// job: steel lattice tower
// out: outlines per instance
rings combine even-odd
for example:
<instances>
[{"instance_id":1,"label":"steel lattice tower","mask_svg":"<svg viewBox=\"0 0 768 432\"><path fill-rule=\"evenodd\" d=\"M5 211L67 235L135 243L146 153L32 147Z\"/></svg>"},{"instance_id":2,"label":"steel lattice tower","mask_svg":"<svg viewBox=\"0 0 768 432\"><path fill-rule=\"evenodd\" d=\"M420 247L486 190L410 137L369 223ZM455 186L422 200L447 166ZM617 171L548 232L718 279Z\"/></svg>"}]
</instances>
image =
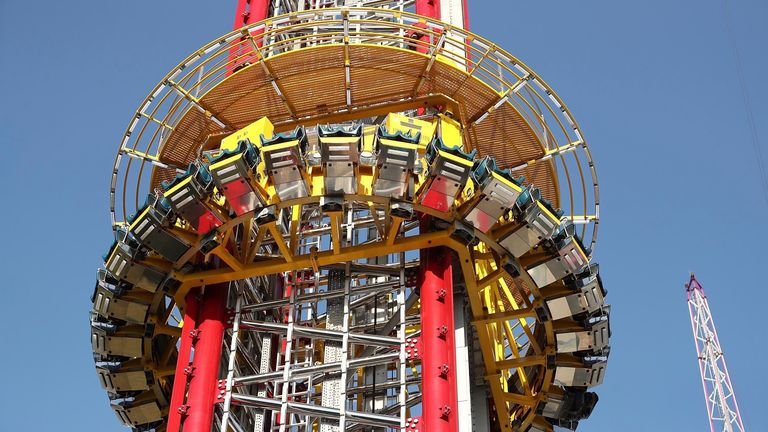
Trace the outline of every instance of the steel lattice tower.
<instances>
[{"instance_id":1,"label":"steel lattice tower","mask_svg":"<svg viewBox=\"0 0 768 432\"><path fill-rule=\"evenodd\" d=\"M745 430L741 418L733 388L706 295L693 274L686 286L690 316L707 408L708 415L711 431L725 431L729 432Z\"/></svg>"}]
</instances>

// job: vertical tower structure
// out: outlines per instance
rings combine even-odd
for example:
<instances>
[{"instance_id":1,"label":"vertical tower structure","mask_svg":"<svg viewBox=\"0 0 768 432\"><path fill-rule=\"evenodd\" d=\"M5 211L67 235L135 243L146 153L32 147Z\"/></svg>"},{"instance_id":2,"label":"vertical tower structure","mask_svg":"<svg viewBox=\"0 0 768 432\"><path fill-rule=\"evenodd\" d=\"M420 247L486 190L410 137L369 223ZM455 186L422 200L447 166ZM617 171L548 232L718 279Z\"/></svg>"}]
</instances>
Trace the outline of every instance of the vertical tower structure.
<instances>
[{"instance_id":1,"label":"vertical tower structure","mask_svg":"<svg viewBox=\"0 0 768 432\"><path fill-rule=\"evenodd\" d=\"M137 109L119 146L109 192L115 241L99 274L91 317L94 357L101 382L120 421L138 431L174 432L245 431L552 432L556 426L573 429L592 412L598 396L589 390L603 381L609 350L609 312L597 264L591 261L599 219L599 191L594 164L579 125L555 92L525 64L468 29L465 0L238 0L233 31L197 50L164 78Z\"/></svg>"},{"instance_id":2,"label":"vertical tower structure","mask_svg":"<svg viewBox=\"0 0 768 432\"><path fill-rule=\"evenodd\" d=\"M712 432L744 432L744 428L733 388L708 301L703 288L692 273L689 281L686 285L687 299L698 360L710 427Z\"/></svg>"}]
</instances>

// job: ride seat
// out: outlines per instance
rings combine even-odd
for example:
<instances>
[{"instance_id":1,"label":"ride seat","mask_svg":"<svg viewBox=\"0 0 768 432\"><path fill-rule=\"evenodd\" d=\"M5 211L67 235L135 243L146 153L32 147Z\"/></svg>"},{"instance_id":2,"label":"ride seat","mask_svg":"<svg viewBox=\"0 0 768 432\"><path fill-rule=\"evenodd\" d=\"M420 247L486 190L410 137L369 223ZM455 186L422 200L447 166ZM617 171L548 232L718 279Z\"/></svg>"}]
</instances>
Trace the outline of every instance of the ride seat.
<instances>
[{"instance_id":1,"label":"ride seat","mask_svg":"<svg viewBox=\"0 0 768 432\"><path fill-rule=\"evenodd\" d=\"M565 389L562 395L554 392L550 392L547 397L539 406L537 410L538 414L546 418L553 423L562 427L569 428L575 428L579 420L587 419L591 414L598 401L598 394L581 389Z\"/></svg>"},{"instance_id":2,"label":"ride seat","mask_svg":"<svg viewBox=\"0 0 768 432\"><path fill-rule=\"evenodd\" d=\"M133 400L122 401L116 404L112 404L112 408L118 418L124 425L136 427L143 425L160 421L163 419L162 410L157 400L149 393L144 393Z\"/></svg>"},{"instance_id":3,"label":"ride seat","mask_svg":"<svg viewBox=\"0 0 768 432\"><path fill-rule=\"evenodd\" d=\"M576 236L570 236L556 245L559 256L551 260L528 269L528 273L534 281L540 288L560 280L567 276L580 273L589 265L589 258L585 250Z\"/></svg>"},{"instance_id":4,"label":"ride seat","mask_svg":"<svg viewBox=\"0 0 768 432\"><path fill-rule=\"evenodd\" d=\"M114 277L127 282L134 286L154 293L163 283L167 277L167 273L137 262L135 262L143 258L139 251L123 241L123 239L115 242L109 252L105 261L106 270Z\"/></svg>"},{"instance_id":5,"label":"ride seat","mask_svg":"<svg viewBox=\"0 0 768 432\"><path fill-rule=\"evenodd\" d=\"M109 367L97 366L96 370L103 388L110 393L119 393L123 392L148 390L150 388L147 373L143 370L122 370L118 367Z\"/></svg>"},{"instance_id":6,"label":"ride seat","mask_svg":"<svg viewBox=\"0 0 768 432\"><path fill-rule=\"evenodd\" d=\"M362 146L362 125L356 125L348 128L325 126L318 126L318 136L320 152L320 161L323 167L325 194L337 195L342 194L357 194L357 185L356 168L359 162L359 153Z\"/></svg>"},{"instance_id":7,"label":"ride seat","mask_svg":"<svg viewBox=\"0 0 768 432\"><path fill-rule=\"evenodd\" d=\"M420 135L419 133L412 134L400 132L389 133L385 127L381 126L377 131L376 144L378 154L373 191L376 195L400 199L410 199L413 183L412 175L417 168L419 154L418 154Z\"/></svg>"},{"instance_id":8,"label":"ride seat","mask_svg":"<svg viewBox=\"0 0 768 432\"><path fill-rule=\"evenodd\" d=\"M524 190L520 183L523 180L513 178L508 170L499 170L494 159L487 157L475 163L471 175L475 185L476 193L480 193L480 198L465 216L466 220L486 234L498 221L505 212L512 207Z\"/></svg>"},{"instance_id":9,"label":"ride seat","mask_svg":"<svg viewBox=\"0 0 768 432\"><path fill-rule=\"evenodd\" d=\"M455 200L464 189L473 167L476 151L465 153L461 150L461 145L448 147L444 142L442 137L438 137L427 147L426 159L429 166L428 171L428 180L419 200L424 205L439 211L446 212L452 208Z\"/></svg>"},{"instance_id":10,"label":"ride seat","mask_svg":"<svg viewBox=\"0 0 768 432\"><path fill-rule=\"evenodd\" d=\"M549 310L551 319L556 320L569 317L574 317L583 314L590 315L600 310L605 304L605 293L598 275L593 275L583 279L578 279L571 284L570 288L578 291L577 293L545 301Z\"/></svg>"},{"instance_id":11,"label":"ride seat","mask_svg":"<svg viewBox=\"0 0 768 432\"><path fill-rule=\"evenodd\" d=\"M262 136L261 149L265 164L266 171L272 182L279 197L282 201L305 197L309 195L309 185L305 173L304 153L307 147L308 142L304 128L298 127L293 132L276 134L270 140Z\"/></svg>"},{"instance_id":12,"label":"ride seat","mask_svg":"<svg viewBox=\"0 0 768 432\"><path fill-rule=\"evenodd\" d=\"M264 201L260 193L258 193L251 183L256 180L252 177L256 172L261 159L259 151L248 139L239 141L234 151L225 151L216 158L212 159L208 167L216 187L225 197L234 213L239 216L254 210L258 205L264 205Z\"/></svg>"},{"instance_id":13,"label":"ride seat","mask_svg":"<svg viewBox=\"0 0 768 432\"><path fill-rule=\"evenodd\" d=\"M168 199L173 210L185 220L194 230L203 235L222 225L221 217L211 210L207 205L213 186L212 177L204 166L190 165L186 173L178 176L170 183L164 182L163 187L165 191L164 196Z\"/></svg>"},{"instance_id":14,"label":"ride seat","mask_svg":"<svg viewBox=\"0 0 768 432\"><path fill-rule=\"evenodd\" d=\"M143 327L134 325L120 326L108 323L100 322L92 322L91 327L91 332L92 348L94 353L109 356L132 357L142 357L144 352L143 341Z\"/></svg>"},{"instance_id":15,"label":"ride seat","mask_svg":"<svg viewBox=\"0 0 768 432\"><path fill-rule=\"evenodd\" d=\"M151 194L147 204L137 212L137 216L132 220L129 229L134 238L143 245L153 250L171 262L176 262L189 250L191 246L174 235L169 230L170 221L172 218L170 206L165 208L161 202L168 200L158 200Z\"/></svg>"},{"instance_id":16,"label":"ride seat","mask_svg":"<svg viewBox=\"0 0 768 432\"><path fill-rule=\"evenodd\" d=\"M559 333L556 334L557 350L560 353L568 353L588 351L597 354L601 353L603 349L607 347L609 342L609 324L607 319L593 323L594 324L582 331Z\"/></svg>"},{"instance_id":17,"label":"ride seat","mask_svg":"<svg viewBox=\"0 0 768 432\"><path fill-rule=\"evenodd\" d=\"M125 300L118 295L102 280L98 280L96 286L93 298L93 311L105 318L112 318L128 322L139 323L145 323L148 309L148 305Z\"/></svg>"},{"instance_id":18,"label":"ride seat","mask_svg":"<svg viewBox=\"0 0 768 432\"><path fill-rule=\"evenodd\" d=\"M555 384L563 386L586 387L591 387L599 385L603 382L607 362L603 361L587 364L586 367L562 366L557 366L555 371L554 380Z\"/></svg>"}]
</instances>

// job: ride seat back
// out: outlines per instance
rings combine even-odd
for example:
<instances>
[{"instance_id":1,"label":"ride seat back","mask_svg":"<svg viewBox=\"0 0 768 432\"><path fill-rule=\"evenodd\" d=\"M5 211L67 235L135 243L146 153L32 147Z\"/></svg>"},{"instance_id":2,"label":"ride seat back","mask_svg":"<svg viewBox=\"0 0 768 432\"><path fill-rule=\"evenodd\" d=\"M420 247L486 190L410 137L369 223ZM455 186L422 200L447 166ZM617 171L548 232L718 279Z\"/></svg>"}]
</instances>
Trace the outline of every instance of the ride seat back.
<instances>
[{"instance_id":1,"label":"ride seat back","mask_svg":"<svg viewBox=\"0 0 768 432\"><path fill-rule=\"evenodd\" d=\"M135 262L136 252L126 244L119 241L117 245L113 250L106 263L106 270L114 277L128 282L137 287L154 293L167 277L165 273L151 267L141 264Z\"/></svg>"},{"instance_id":2,"label":"ride seat back","mask_svg":"<svg viewBox=\"0 0 768 432\"><path fill-rule=\"evenodd\" d=\"M164 222L168 219L154 208L149 206L142 212L130 226L130 230L133 235L140 243L153 250L168 260L174 262L180 259L189 249L190 245L168 232Z\"/></svg>"},{"instance_id":3,"label":"ride seat back","mask_svg":"<svg viewBox=\"0 0 768 432\"><path fill-rule=\"evenodd\" d=\"M144 323L148 309L148 305L138 303L124 300L117 296L110 290L104 286L98 285L95 293L93 310L101 316L105 318L113 318L129 322L138 323Z\"/></svg>"},{"instance_id":4,"label":"ride seat back","mask_svg":"<svg viewBox=\"0 0 768 432\"><path fill-rule=\"evenodd\" d=\"M119 404L113 404L112 407L119 420L127 426L139 426L160 421L163 417L160 407L155 399L133 403Z\"/></svg>"},{"instance_id":5,"label":"ride seat back","mask_svg":"<svg viewBox=\"0 0 768 432\"><path fill-rule=\"evenodd\" d=\"M97 367L96 370L103 388L111 393L115 393L131 391L140 391L149 389L146 373L142 370L136 371L121 371L114 372L106 368Z\"/></svg>"},{"instance_id":6,"label":"ride seat back","mask_svg":"<svg viewBox=\"0 0 768 432\"><path fill-rule=\"evenodd\" d=\"M120 335L117 333L112 333L92 325L91 330L92 348L95 353L110 356L135 357L141 357L143 354L143 340L141 335Z\"/></svg>"},{"instance_id":7,"label":"ride seat back","mask_svg":"<svg viewBox=\"0 0 768 432\"><path fill-rule=\"evenodd\" d=\"M361 145L362 134L361 136L362 127L356 127L356 133L351 133L351 136L320 136L319 141L321 156L321 162L324 168L324 185L326 194L353 194L357 193L357 181L355 169L359 161L359 149Z\"/></svg>"},{"instance_id":8,"label":"ride seat back","mask_svg":"<svg viewBox=\"0 0 768 432\"><path fill-rule=\"evenodd\" d=\"M605 370L607 362L598 362L586 367L557 366L554 379L556 384L564 386L587 387L592 387L602 383L604 378Z\"/></svg>"}]
</instances>

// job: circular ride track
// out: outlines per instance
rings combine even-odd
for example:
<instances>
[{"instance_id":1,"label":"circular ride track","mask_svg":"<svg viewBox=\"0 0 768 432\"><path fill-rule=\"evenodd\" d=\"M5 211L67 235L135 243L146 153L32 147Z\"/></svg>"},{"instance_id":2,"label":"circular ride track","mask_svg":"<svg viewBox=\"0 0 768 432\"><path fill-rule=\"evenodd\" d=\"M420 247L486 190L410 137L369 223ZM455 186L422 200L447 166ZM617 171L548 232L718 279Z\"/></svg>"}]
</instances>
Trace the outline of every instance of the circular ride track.
<instances>
[{"instance_id":1,"label":"circular ride track","mask_svg":"<svg viewBox=\"0 0 768 432\"><path fill-rule=\"evenodd\" d=\"M554 425L572 428L589 414L598 397L586 389L602 382L608 351L608 309L595 263L589 263L598 232L598 183L587 144L573 116L551 89L525 65L487 40L435 20L392 10L354 8L315 10L277 17L233 32L201 48L168 74L138 108L120 144L109 191L115 238L95 287L91 332L97 370L120 421L139 430L166 430L168 422L188 417L183 380L195 381L183 339L199 337L189 309L215 289L226 291L227 328L224 332L220 390L214 413L217 430L268 430L334 430L349 429L414 430L426 397L421 388L428 375L418 346L432 329L424 328L425 272L435 261L454 266L454 303L466 308L467 359L457 359L472 395L471 407L457 411L492 420L486 430L551 431Z\"/></svg>"}]
</instances>

